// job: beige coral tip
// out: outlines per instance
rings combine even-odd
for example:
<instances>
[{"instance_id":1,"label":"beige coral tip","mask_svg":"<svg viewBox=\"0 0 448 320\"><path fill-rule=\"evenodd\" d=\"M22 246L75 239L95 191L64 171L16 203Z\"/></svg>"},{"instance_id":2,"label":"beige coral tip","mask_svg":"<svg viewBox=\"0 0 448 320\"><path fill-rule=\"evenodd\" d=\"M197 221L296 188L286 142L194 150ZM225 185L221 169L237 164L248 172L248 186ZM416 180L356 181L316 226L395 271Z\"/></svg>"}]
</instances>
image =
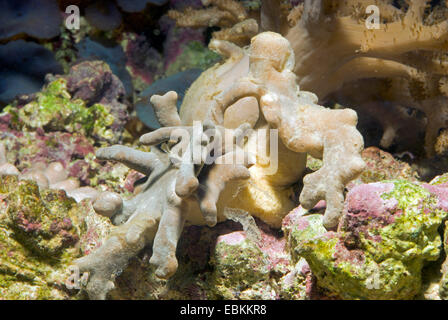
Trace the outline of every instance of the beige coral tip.
<instances>
[{"instance_id":1,"label":"beige coral tip","mask_svg":"<svg viewBox=\"0 0 448 320\"><path fill-rule=\"evenodd\" d=\"M157 266L157 268L155 272L155 274L158 278L166 280L173 276L177 270L178 268L178 262L176 258L177 257L169 257L164 261L161 263L155 261L154 256L150 259L150 264Z\"/></svg>"},{"instance_id":2,"label":"beige coral tip","mask_svg":"<svg viewBox=\"0 0 448 320\"><path fill-rule=\"evenodd\" d=\"M168 91L164 96L157 95L153 95L150 100L151 104L152 104L157 118L159 123L164 127L175 126L181 126L181 121L179 115L177 111L177 104L178 96L175 91Z\"/></svg>"},{"instance_id":3,"label":"beige coral tip","mask_svg":"<svg viewBox=\"0 0 448 320\"><path fill-rule=\"evenodd\" d=\"M77 188L79 188L80 184L79 180L75 178L70 178L65 180L54 183L51 183L50 186L51 189L59 190L63 190L67 192L71 191Z\"/></svg>"},{"instance_id":4,"label":"beige coral tip","mask_svg":"<svg viewBox=\"0 0 448 320\"><path fill-rule=\"evenodd\" d=\"M352 126L356 126L358 119L357 112L351 109L344 109L342 110L338 110L341 112L342 116L342 117L341 121L347 124Z\"/></svg>"},{"instance_id":5,"label":"beige coral tip","mask_svg":"<svg viewBox=\"0 0 448 320\"><path fill-rule=\"evenodd\" d=\"M95 201L99 195L99 191L91 187L80 187L82 188L77 188L73 190L67 191L67 195L75 199L75 201L80 202L86 199L93 201Z\"/></svg>"},{"instance_id":6,"label":"beige coral tip","mask_svg":"<svg viewBox=\"0 0 448 320\"><path fill-rule=\"evenodd\" d=\"M18 170L14 165L7 163L3 163L5 164L0 165L0 176L5 175L19 175L20 172Z\"/></svg>"},{"instance_id":7,"label":"beige coral tip","mask_svg":"<svg viewBox=\"0 0 448 320\"><path fill-rule=\"evenodd\" d=\"M120 195L116 193L112 192L103 192L96 200L93 205L94 210L99 214L107 217L111 217L117 213L122 209L123 205L123 201Z\"/></svg>"},{"instance_id":8,"label":"beige coral tip","mask_svg":"<svg viewBox=\"0 0 448 320\"><path fill-rule=\"evenodd\" d=\"M195 176L185 177L181 175L177 178L176 183L175 192L179 197L184 198L189 196L197 189L199 185L199 181L198 180Z\"/></svg>"},{"instance_id":9,"label":"beige coral tip","mask_svg":"<svg viewBox=\"0 0 448 320\"><path fill-rule=\"evenodd\" d=\"M214 227L217 223L217 210L216 205L214 202L207 200L201 202L200 206L201 210L202 213L207 226L212 227Z\"/></svg>"},{"instance_id":10,"label":"beige coral tip","mask_svg":"<svg viewBox=\"0 0 448 320\"><path fill-rule=\"evenodd\" d=\"M340 218L340 217L342 214L342 212L333 212L331 213L326 213L323 218L323 224L326 229L334 229L338 226Z\"/></svg>"},{"instance_id":11,"label":"beige coral tip","mask_svg":"<svg viewBox=\"0 0 448 320\"><path fill-rule=\"evenodd\" d=\"M163 95L164 96L158 95L154 95L150 98L150 102L154 104L167 103L177 102L178 96L176 92L174 91L170 91Z\"/></svg>"},{"instance_id":12,"label":"beige coral tip","mask_svg":"<svg viewBox=\"0 0 448 320\"><path fill-rule=\"evenodd\" d=\"M20 176L20 180L31 180L36 182L40 188L45 189L49 188L49 183L48 179L45 174L41 171L37 170L32 170Z\"/></svg>"},{"instance_id":13,"label":"beige coral tip","mask_svg":"<svg viewBox=\"0 0 448 320\"><path fill-rule=\"evenodd\" d=\"M50 184L53 184L64 180L67 179L68 175L63 165L59 162L53 162L48 165L44 172L45 176L47 177Z\"/></svg>"}]
</instances>

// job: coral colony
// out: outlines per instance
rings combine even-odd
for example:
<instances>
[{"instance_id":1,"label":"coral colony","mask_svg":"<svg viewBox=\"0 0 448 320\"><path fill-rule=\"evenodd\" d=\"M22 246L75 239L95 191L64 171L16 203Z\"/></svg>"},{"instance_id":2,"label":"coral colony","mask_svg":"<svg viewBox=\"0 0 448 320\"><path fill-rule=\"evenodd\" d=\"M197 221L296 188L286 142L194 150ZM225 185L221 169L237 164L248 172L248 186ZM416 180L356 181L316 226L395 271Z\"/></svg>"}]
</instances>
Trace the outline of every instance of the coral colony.
<instances>
[{"instance_id":1,"label":"coral colony","mask_svg":"<svg viewBox=\"0 0 448 320\"><path fill-rule=\"evenodd\" d=\"M343 299L448 299L448 216L448 3L444 1L410 0L217 0L111 1L0 0L0 299L209 299L276 300Z\"/></svg>"}]
</instances>

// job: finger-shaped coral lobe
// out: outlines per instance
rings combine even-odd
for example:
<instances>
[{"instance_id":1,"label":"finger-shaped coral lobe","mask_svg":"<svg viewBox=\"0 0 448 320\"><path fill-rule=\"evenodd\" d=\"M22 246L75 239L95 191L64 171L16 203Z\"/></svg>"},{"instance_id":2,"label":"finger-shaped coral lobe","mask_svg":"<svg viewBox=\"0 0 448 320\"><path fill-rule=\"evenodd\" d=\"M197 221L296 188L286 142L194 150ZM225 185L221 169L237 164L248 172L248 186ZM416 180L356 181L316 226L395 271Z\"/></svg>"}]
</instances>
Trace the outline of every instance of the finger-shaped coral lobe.
<instances>
[{"instance_id":1,"label":"finger-shaped coral lobe","mask_svg":"<svg viewBox=\"0 0 448 320\"><path fill-rule=\"evenodd\" d=\"M161 125L165 127L177 126L181 125L181 121L178 114L177 109L177 103L178 97L176 92L171 91L162 96L156 95L152 96L150 100L154 107L156 115L159 120Z\"/></svg>"},{"instance_id":2,"label":"finger-shaped coral lobe","mask_svg":"<svg viewBox=\"0 0 448 320\"><path fill-rule=\"evenodd\" d=\"M201 2L207 7L200 9L187 8L184 12L173 10L168 11L168 16L176 21L178 26L185 27L198 27L219 26L224 29L213 33L214 38L222 40L229 40L240 45L246 44L250 38L257 34L259 29L257 21L248 17L248 13L244 6L239 1L229 0L205 0Z\"/></svg>"},{"instance_id":3,"label":"finger-shaped coral lobe","mask_svg":"<svg viewBox=\"0 0 448 320\"><path fill-rule=\"evenodd\" d=\"M300 91L293 73L294 55L289 40L274 32L265 32L254 37L249 48L243 49L222 40L215 40L212 45L228 59L204 73L187 93L179 115L176 108L177 94L172 92L150 98L159 122L164 127L141 136L140 142L151 147L150 153L119 145L98 149L97 154L98 159L117 161L146 175L144 182L137 188L133 197L128 200L115 193L105 192L98 196L93 205L98 214L110 217L117 226L109 239L100 248L78 261L81 271L89 273L90 280L86 288L92 298L105 298L112 287L113 280L126 266L129 260L147 245L152 245L152 255L150 261L156 268L155 275L164 279L171 277L176 271L178 266L176 255L177 244L185 223L213 226L226 219L226 208L244 209L275 227L280 226L282 218L296 204L291 197L292 186L302 178L307 152L323 160L323 166L317 171L304 177L301 201L303 206L312 208L319 200L327 200L327 209L324 219L326 227L333 227L338 223L344 201L344 186L362 171L364 164L360 154L363 147L363 138L356 129L357 117L353 110L330 110L316 104L318 98L312 93ZM208 84L200 87L201 99L193 100L199 84ZM228 78L216 78L224 69ZM275 171L267 165L277 161ZM214 1L217 7L226 2ZM273 129L278 135L266 134ZM262 142L271 143L267 147Z\"/></svg>"}]
</instances>

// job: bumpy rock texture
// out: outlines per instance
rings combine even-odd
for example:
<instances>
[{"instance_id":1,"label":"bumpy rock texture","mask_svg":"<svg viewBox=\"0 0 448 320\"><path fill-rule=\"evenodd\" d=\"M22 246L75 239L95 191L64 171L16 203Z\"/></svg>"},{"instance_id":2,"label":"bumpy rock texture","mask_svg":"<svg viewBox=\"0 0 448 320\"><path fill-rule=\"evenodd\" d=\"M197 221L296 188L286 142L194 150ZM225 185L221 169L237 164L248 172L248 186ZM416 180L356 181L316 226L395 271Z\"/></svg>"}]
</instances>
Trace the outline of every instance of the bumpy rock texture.
<instances>
[{"instance_id":1,"label":"bumpy rock texture","mask_svg":"<svg viewBox=\"0 0 448 320\"><path fill-rule=\"evenodd\" d=\"M71 198L67 197L64 191L40 190L36 183L32 181L18 181L17 176L0 176L0 294L3 299L61 299L74 298L75 292L68 290L66 286L66 281L70 273L68 268L71 262L86 251L79 248L85 248L101 241L101 237L97 235L87 238L86 234L100 230L97 225L100 219L93 211L92 207L86 202L78 204Z\"/></svg>"},{"instance_id":2,"label":"bumpy rock texture","mask_svg":"<svg viewBox=\"0 0 448 320\"><path fill-rule=\"evenodd\" d=\"M437 286L438 288L438 293L440 298L446 300L448 299L448 259L446 258L448 251L448 230L447 226L448 222L444 223L443 243L445 254L445 260L443 263L440 271L442 276ZM443 175L439 176L432 180L430 184L433 186L435 186L439 193L444 199L442 203L446 209L448 206L448 173Z\"/></svg>"},{"instance_id":3,"label":"bumpy rock texture","mask_svg":"<svg viewBox=\"0 0 448 320\"><path fill-rule=\"evenodd\" d=\"M438 259L442 248L442 242L438 230L448 213L446 202L446 189L430 185L421 185L401 180L367 184L354 187L348 194L343 217L339 224L337 232L325 230L322 225L322 219L320 215L301 216L292 227L286 229L293 258L303 257L309 262L312 272L317 278L318 284L340 297L347 299L411 299L420 292L422 280L420 276L426 261L434 261Z\"/></svg>"},{"instance_id":4,"label":"bumpy rock texture","mask_svg":"<svg viewBox=\"0 0 448 320\"><path fill-rule=\"evenodd\" d=\"M20 108L6 107L4 110L12 115L12 120L13 128L17 130L34 130L41 128L50 131L63 131L71 133L78 132L84 135L89 135L100 141L116 141L119 136L112 131L111 127L114 121L114 119L107 108L100 104L95 104L89 108L85 104L85 102L79 99L72 99L67 90L67 82L63 79L57 79L49 84L43 91L36 94L36 100L29 102Z\"/></svg>"}]
</instances>

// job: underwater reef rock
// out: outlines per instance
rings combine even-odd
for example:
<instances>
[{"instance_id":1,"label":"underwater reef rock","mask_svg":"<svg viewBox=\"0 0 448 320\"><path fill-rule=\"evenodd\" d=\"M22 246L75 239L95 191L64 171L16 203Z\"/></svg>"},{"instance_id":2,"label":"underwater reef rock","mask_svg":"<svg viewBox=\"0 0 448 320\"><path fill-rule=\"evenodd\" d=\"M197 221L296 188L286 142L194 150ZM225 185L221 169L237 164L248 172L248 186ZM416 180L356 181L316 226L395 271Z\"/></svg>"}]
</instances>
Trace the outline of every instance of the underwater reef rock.
<instances>
[{"instance_id":1,"label":"underwater reef rock","mask_svg":"<svg viewBox=\"0 0 448 320\"><path fill-rule=\"evenodd\" d=\"M209 299L231 299L252 300L256 299L269 300L285 299L296 300L305 300L313 298L319 299L324 296L318 294L313 276L305 259L300 259L296 264L292 262L289 253L286 249L286 238L279 236L278 232L272 232L267 225L258 221L256 231L258 238L252 231L236 231L220 235L215 241L209 264L213 269L206 277L204 288Z\"/></svg>"},{"instance_id":2,"label":"underwater reef rock","mask_svg":"<svg viewBox=\"0 0 448 320\"><path fill-rule=\"evenodd\" d=\"M6 161L24 173L34 167L36 163L46 166L53 162L59 162L64 166L67 176L78 179L83 190L100 185L102 189L125 193L133 189L132 182L126 182L126 177L130 170L124 166L101 163L95 159L94 147L106 143L120 142L126 134L124 127L128 119L127 106L124 101L124 87L106 64L100 61L85 61L73 66L68 74L63 76L47 76L48 84L39 92L31 96L18 99L4 109L0 116L0 139L7 149ZM71 194L78 200L84 196L82 191Z\"/></svg>"},{"instance_id":3,"label":"underwater reef rock","mask_svg":"<svg viewBox=\"0 0 448 320\"><path fill-rule=\"evenodd\" d=\"M82 254L78 243L84 243L84 248L87 243L101 242L100 235L91 236L87 240L85 235L88 230L98 232L98 222L101 218L93 212L92 206L87 202L77 203L72 199L66 196L64 191L40 190L34 181L19 181L16 176L0 176L0 296L4 299L62 299L75 298L74 292L67 289L66 281L70 273L68 268L71 262Z\"/></svg>"},{"instance_id":4,"label":"underwater reef rock","mask_svg":"<svg viewBox=\"0 0 448 320\"><path fill-rule=\"evenodd\" d=\"M389 153L382 150L376 147L368 147L362 153L362 157L366 164L366 168L358 178L351 183L364 183L379 182L385 180L396 180L403 179L409 181L418 181L418 174L408 163L399 160Z\"/></svg>"},{"instance_id":5,"label":"underwater reef rock","mask_svg":"<svg viewBox=\"0 0 448 320\"><path fill-rule=\"evenodd\" d=\"M179 27L170 19L165 16L160 19L160 28L166 35L166 39L163 45L164 59L164 65L166 76L167 76L192 68L199 68L204 70L209 68L215 63L220 60L221 56L208 48L206 45L206 39L203 28L197 29Z\"/></svg>"},{"instance_id":6,"label":"underwater reef rock","mask_svg":"<svg viewBox=\"0 0 448 320\"><path fill-rule=\"evenodd\" d=\"M183 71L190 69L198 68L204 71L205 70L211 67L216 63L221 60L221 57L216 53L210 50L199 41L189 41L188 43L181 46L179 55L177 55L175 59L171 63L166 65L167 66L165 75L169 76L175 74L176 72Z\"/></svg>"},{"instance_id":7,"label":"underwater reef rock","mask_svg":"<svg viewBox=\"0 0 448 320\"><path fill-rule=\"evenodd\" d=\"M296 205L293 196L294 184L300 181L305 166L306 152L324 161L321 168L303 179L304 185L300 199L303 207L312 208L321 199L328 201L323 223L329 227L337 224L343 208L344 186L363 171L364 165L360 154L363 147L362 137L356 129L357 114L351 110L330 110L318 105L316 95L299 90L293 72L294 56L289 42L278 34L267 32L255 37L247 51L225 41L215 41L212 47L227 59L204 72L188 91L179 114L176 106L178 95L171 91L162 96L151 97L159 123L164 127L140 137L140 142L151 147L150 153L119 145L98 149L97 159L118 161L148 177L136 189L134 198L125 201L118 193L106 192L98 197L93 206L97 213L111 218L117 227L103 246L75 262L81 271L90 273L86 290L91 298L105 298L114 287L115 276L145 247L152 244L153 249L150 263L157 266L156 276L165 279L174 275L178 267L176 255L177 243L185 224L214 226L218 222L227 219L225 208L235 208L257 217L272 226L280 227L282 218ZM256 148L256 132L271 128L278 129L280 140L279 168L273 175L270 171L268 156ZM213 159L203 153L197 166L187 159L193 159L193 149L203 147L213 153ZM251 140L258 153L256 159L243 149ZM188 136L171 140L171 133L184 129ZM191 145L180 155L176 153L176 146L181 142ZM212 137L228 135L231 139L212 139ZM255 129L246 140L242 139L251 128ZM226 71L230 78L219 76ZM197 121L202 124L195 128L193 121ZM194 130L200 130L201 135L193 134Z\"/></svg>"},{"instance_id":8,"label":"underwater reef rock","mask_svg":"<svg viewBox=\"0 0 448 320\"><path fill-rule=\"evenodd\" d=\"M445 260L442 265L441 272L442 276L438 285L439 289L438 291L440 298L444 300L448 300L448 257L448 240L448 220L444 224L443 242L445 254L446 255ZM430 185L437 187L441 194L445 194L445 200L444 204L447 209L448 207L448 173L437 177L433 179L430 183Z\"/></svg>"},{"instance_id":9,"label":"underwater reef rock","mask_svg":"<svg viewBox=\"0 0 448 320\"><path fill-rule=\"evenodd\" d=\"M211 289L209 296L212 299L239 299L246 300L261 299L266 300L274 299L276 294L269 281L269 277L268 258L254 242L248 239L243 232L234 232L218 237L214 253L211 259L211 264L214 268L208 283Z\"/></svg>"},{"instance_id":10,"label":"underwater reef rock","mask_svg":"<svg viewBox=\"0 0 448 320\"><path fill-rule=\"evenodd\" d=\"M448 173L446 173L444 174L436 177L429 183L432 185L434 185L444 187L448 187Z\"/></svg>"},{"instance_id":11,"label":"underwater reef rock","mask_svg":"<svg viewBox=\"0 0 448 320\"><path fill-rule=\"evenodd\" d=\"M290 263L290 257L285 247L285 238L277 231L271 229L259 220L248 230L247 225L252 223L247 217L242 219L242 224L229 220L218 224L213 229L201 226L190 226L185 228L179 242L178 270L174 276L167 280L160 279L155 274L155 268L147 262L152 253L150 246L145 248L139 255L131 259L128 266L115 280L115 288L109 292L108 297L112 299L191 299L195 300L214 299L290 299L299 300L324 297L317 294L315 282L308 265L304 259L295 265ZM255 267L256 273L249 267Z\"/></svg>"},{"instance_id":12,"label":"underwater reef rock","mask_svg":"<svg viewBox=\"0 0 448 320\"><path fill-rule=\"evenodd\" d=\"M442 270L441 268L442 276L442 277L439 283L439 294L440 298L444 300L448 300L448 259L446 259L442 265ZM443 241L444 245L445 253L448 257L448 222L445 222L445 228Z\"/></svg>"},{"instance_id":13,"label":"underwater reef rock","mask_svg":"<svg viewBox=\"0 0 448 320\"><path fill-rule=\"evenodd\" d=\"M109 111L114 118L111 128L116 135L120 136L129 118L127 105L125 103L125 89L119 78L113 74L110 68L105 62L99 61L84 61L72 66L68 74L60 77L67 81L67 89L73 99L80 99L84 101L88 107L96 104L100 104L108 107Z\"/></svg>"},{"instance_id":14,"label":"underwater reef rock","mask_svg":"<svg viewBox=\"0 0 448 320\"><path fill-rule=\"evenodd\" d=\"M155 77L162 73L163 65L163 59L162 54L155 49L145 35L126 32L121 35L122 39L121 44L125 53L127 62L127 69L132 79L134 89L136 93L140 93L149 85L154 81Z\"/></svg>"},{"instance_id":15,"label":"underwater reef rock","mask_svg":"<svg viewBox=\"0 0 448 320\"><path fill-rule=\"evenodd\" d=\"M266 224L236 210L231 210L226 214L230 220L238 221L242 225L243 231L230 231L222 232L218 225L217 231L211 230L217 237L212 237L209 263L212 270L205 278L204 288L209 299L234 299L250 300L257 299L270 300L282 298L299 299L309 298L307 287L309 273L306 268L297 270L290 260L290 256L285 247L286 242L284 237L277 231L272 229Z\"/></svg>"},{"instance_id":16,"label":"underwater reef rock","mask_svg":"<svg viewBox=\"0 0 448 320\"><path fill-rule=\"evenodd\" d=\"M52 162L60 163L65 169L62 175L70 180L78 180L81 188L70 191L70 195L79 200L84 197L93 197L92 188L99 188L95 192L108 190L125 194L131 194L134 189L134 182L144 176L121 164L112 164L99 161L95 157L93 141L78 133L56 132L45 133L40 130L33 132L24 132L10 129L8 119L12 117L8 114L0 117L0 142L5 146L6 152L0 155L0 169L4 174L10 170L14 170L13 174L26 173L35 169L43 173Z\"/></svg>"},{"instance_id":17,"label":"underwater reef rock","mask_svg":"<svg viewBox=\"0 0 448 320\"><path fill-rule=\"evenodd\" d=\"M13 237L37 255L53 258L58 257L64 249L73 246L79 239L79 232L74 226L73 219L77 219L77 215L71 212L72 209L77 209L74 201L66 197L64 191L55 191L39 190L38 183L26 181L19 181L15 178L5 176L2 180L2 193L8 195L4 200L7 207L6 216L4 223L13 231Z\"/></svg>"},{"instance_id":18,"label":"underwater reef rock","mask_svg":"<svg viewBox=\"0 0 448 320\"><path fill-rule=\"evenodd\" d=\"M126 68L127 59L122 47L118 44L111 46L106 46L99 42L87 37L75 45L75 46L78 51L78 58L85 60L101 60L108 64L113 73L120 79L126 91L126 96L132 96L133 90L132 78Z\"/></svg>"},{"instance_id":19,"label":"underwater reef rock","mask_svg":"<svg viewBox=\"0 0 448 320\"><path fill-rule=\"evenodd\" d=\"M422 285L422 269L426 261L436 261L441 253L442 243L438 229L448 214L448 194L445 188L425 184L421 185L403 180L396 180L388 182L367 184L356 186L348 193L343 216L339 224L337 232L327 230L322 226L322 215L310 215L297 218L294 224L284 229L288 237L288 242L293 260L305 257L320 286L345 299L411 299L419 293Z\"/></svg>"},{"instance_id":20,"label":"underwater reef rock","mask_svg":"<svg viewBox=\"0 0 448 320\"><path fill-rule=\"evenodd\" d=\"M63 132L52 132L48 133L38 132L22 132L13 130L5 126L0 134L0 140L7 150L5 157L7 162L16 167L19 171L23 171L38 163L48 164L52 162L59 162L66 168L69 176L78 178L83 183L88 184L88 179L95 167L87 162L93 160L94 152L93 144L85 137L76 133L72 134ZM0 117L0 125L2 121L2 117Z\"/></svg>"},{"instance_id":21,"label":"underwater reef rock","mask_svg":"<svg viewBox=\"0 0 448 320\"><path fill-rule=\"evenodd\" d=\"M15 107L12 105L6 107L4 111L12 116L10 123L12 128L19 131L24 130L29 130L34 131L40 129L47 131L63 131L71 133L77 132L85 136L88 136L98 143L103 142L117 142L121 140L123 128L113 128L115 118L113 117L109 106L96 103L89 107L80 99L73 99L68 91L67 82L64 78L59 78L49 83L42 91L37 93L34 99L22 106Z\"/></svg>"}]
</instances>

